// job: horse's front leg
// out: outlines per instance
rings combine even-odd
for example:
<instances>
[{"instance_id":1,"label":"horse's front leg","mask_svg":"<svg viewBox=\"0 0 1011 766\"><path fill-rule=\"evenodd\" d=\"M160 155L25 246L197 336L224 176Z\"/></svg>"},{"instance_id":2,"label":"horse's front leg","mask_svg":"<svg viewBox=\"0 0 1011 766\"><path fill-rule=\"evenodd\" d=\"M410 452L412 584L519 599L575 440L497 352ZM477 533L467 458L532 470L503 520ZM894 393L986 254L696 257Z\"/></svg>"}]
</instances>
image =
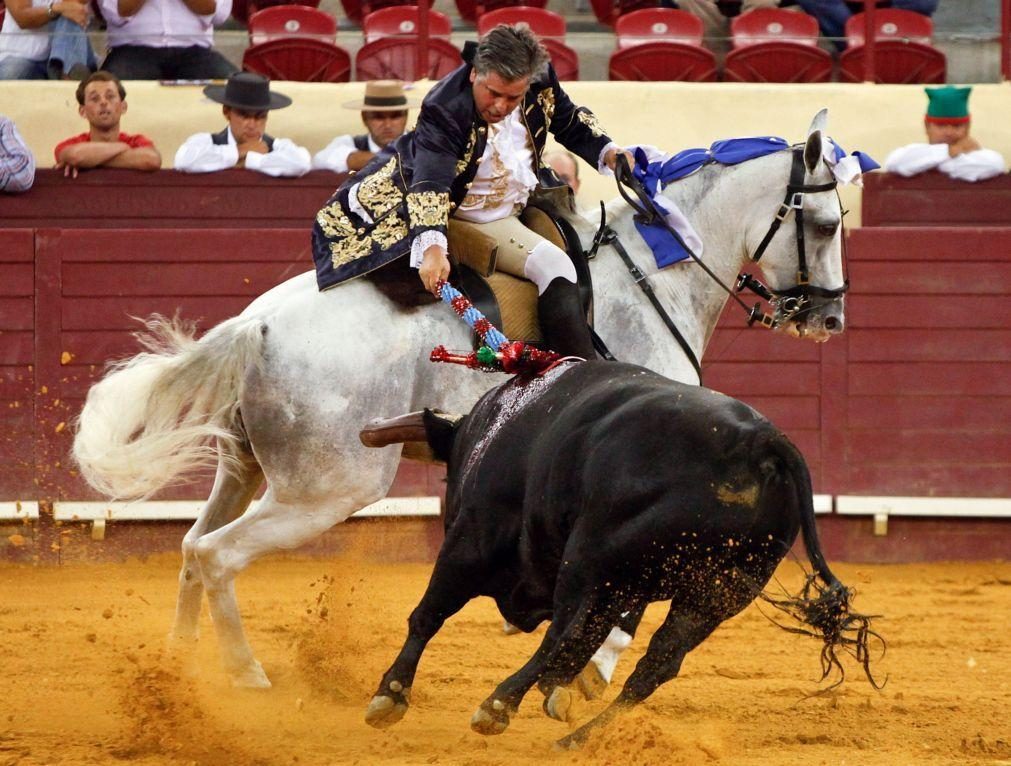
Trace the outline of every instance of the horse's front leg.
<instances>
[{"instance_id":1,"label":"horse's front leg","mask_svg":"<svg viewBox=\"0 0 1011 766\"><path fill-rule=\"evenodd\" d=\"M181 567L175 617L169 636L170 645L178 645L196 641L199 635L199 618L204 588L196 553L197 541L204 535L212 532L239 517L248 506L263 480L262 470L250 452L241 456L241 462L230 470L220 460L211 494L194 524L184 537L182 544L183 563Z\"/></svg>"},{"instance_id":2,"label":"horse's front leg","mask_svg":"<svg viewBox=\"0 0 1011 766\"><path fill-rule=\"evenodd\" d=\"M462 544L458 544L451 530L441 550L426 591L418 605L408 618L408 635L404 645L394 662L383 676L366 712L366 722L377 728L385 728L400 721L408 709L413 682L422 653L430 640L441 628L445 621L478 594L474 586L486 579L486 574L479 560Z\"/></svg>"}]
</instances>

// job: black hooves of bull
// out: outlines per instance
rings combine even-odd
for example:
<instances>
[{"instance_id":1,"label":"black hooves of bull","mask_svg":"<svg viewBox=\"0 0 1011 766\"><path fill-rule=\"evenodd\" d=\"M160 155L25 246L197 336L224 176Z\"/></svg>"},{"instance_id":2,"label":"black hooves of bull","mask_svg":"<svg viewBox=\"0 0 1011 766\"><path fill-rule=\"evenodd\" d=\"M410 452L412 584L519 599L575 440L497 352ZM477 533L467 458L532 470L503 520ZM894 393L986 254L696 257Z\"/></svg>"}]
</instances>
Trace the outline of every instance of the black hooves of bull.
<instances>
[{"instance_id":1,"label":"black hooves of bull","mask_svg":"<svg viewBox=\"0 0 1011 766\"><path fill-rule=\"evenodd\" d=\"M367 723L375 728L386 728L400 721L404 716L408 708L411 691L411 687L395 689L391 688L398 682L393 682L388 690L373 697L367 709L365 718Z\"/></svg>"},{"instance_id":2,"label":"black hooves of bull","mask_svg":"<svg viewBox=\"0 0 1011 766\"><path fill-rule=\"evenodd\" d=\"M509 727L511 716L517 712L516 708L507 704L500 700L489 698L482 703L472 716L470 724L472 730L483 735L496 735L502 733Z\"/></svg>"}]
</instances>

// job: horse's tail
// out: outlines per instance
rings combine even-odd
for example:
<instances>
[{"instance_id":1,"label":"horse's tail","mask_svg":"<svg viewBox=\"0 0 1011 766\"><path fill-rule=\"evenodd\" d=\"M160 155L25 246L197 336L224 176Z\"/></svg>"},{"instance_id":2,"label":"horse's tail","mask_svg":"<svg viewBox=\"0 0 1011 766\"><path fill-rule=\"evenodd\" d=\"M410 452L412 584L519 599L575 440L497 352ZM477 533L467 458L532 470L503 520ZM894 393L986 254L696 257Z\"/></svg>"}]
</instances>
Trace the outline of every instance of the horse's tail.
<instances>
[{"instance_id":1,"label":"horse's tail","mask_svg":"<svg viewBox=\"0 0 1011 766\"><path fill-rule=\"evenodd\" d=\"M72 453L89 485L113 498L134 499L146 497L193 469L235 460L244 436L238 409L239 397L246 369L260 359L265 328L261 320L237 317L219 324L196 341L193 326L156 315L145 321L146 332L136 335L146 351L112 366L106 376L91 388L78 421Z\"/></svg>"},{"instance_id":2,"label":"horse's tail","mask_svg":"<svg viewBox=\"0 0 1011 766\"><path fill-rule=\"evenodd\" d=\"M840 649L853 654L862 667L870 683L876 688L882 688L871 674L869 641L873 636L884 648L884 641L870 626L872 617L851 611L850 601L855 594L834 575L828 566L820 546L815 518L811 478L805 460L793 444L780 434L773 440L773 449L779 459L781 474L793 494L794 506L799 513L800 528L806 552L814 571L807 579L798 596L773 597L763 592L762 599L791 616L807 627L798 628L779 625L789 631L822 638L821 664L823 681L834 669L839 671L839 678L833 687L844 681L845 671L837 654Z\"/></svg>"}]
</instances>

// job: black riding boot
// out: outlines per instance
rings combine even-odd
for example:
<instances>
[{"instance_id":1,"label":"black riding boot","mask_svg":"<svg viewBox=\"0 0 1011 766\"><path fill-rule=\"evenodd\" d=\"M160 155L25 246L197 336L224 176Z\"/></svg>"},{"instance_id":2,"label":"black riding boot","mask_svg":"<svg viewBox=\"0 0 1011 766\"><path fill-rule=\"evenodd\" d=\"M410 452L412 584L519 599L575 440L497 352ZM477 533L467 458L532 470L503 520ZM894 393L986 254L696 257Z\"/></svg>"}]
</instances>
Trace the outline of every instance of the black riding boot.
<instances>
[{"instance_id":1,"label":"black riding boot","mask_svg":"<svg viewBox=\"0 0 1011 766\"><path fill-rule=\"evenodd\" d=\"M581 304L577 285L563 278L555 278L538 299L539 322L546 347L565 356L577 356L589 360L596 357L589 329Z\"/></svg>"}]
</instances>

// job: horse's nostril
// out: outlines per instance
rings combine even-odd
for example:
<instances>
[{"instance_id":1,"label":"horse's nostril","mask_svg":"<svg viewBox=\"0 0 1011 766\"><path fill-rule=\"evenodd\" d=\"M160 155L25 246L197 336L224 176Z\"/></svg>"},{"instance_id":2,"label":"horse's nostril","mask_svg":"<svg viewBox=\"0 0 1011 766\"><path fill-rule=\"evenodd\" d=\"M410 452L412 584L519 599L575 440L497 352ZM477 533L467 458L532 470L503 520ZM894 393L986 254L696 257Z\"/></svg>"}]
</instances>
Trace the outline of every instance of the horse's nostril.
<instances>
[{"instance_id":1,"label":"horse's nostril","mask_svg":"<svg viewBox=\"0 0 1011 766\"><path fill-rule=\"evenodd\" d=\"M831 331L835 331L839 326L839 322L838 318L834 317L827 317L824 322L824 326L826 330Z\"/></svg>"}]
</instances>

